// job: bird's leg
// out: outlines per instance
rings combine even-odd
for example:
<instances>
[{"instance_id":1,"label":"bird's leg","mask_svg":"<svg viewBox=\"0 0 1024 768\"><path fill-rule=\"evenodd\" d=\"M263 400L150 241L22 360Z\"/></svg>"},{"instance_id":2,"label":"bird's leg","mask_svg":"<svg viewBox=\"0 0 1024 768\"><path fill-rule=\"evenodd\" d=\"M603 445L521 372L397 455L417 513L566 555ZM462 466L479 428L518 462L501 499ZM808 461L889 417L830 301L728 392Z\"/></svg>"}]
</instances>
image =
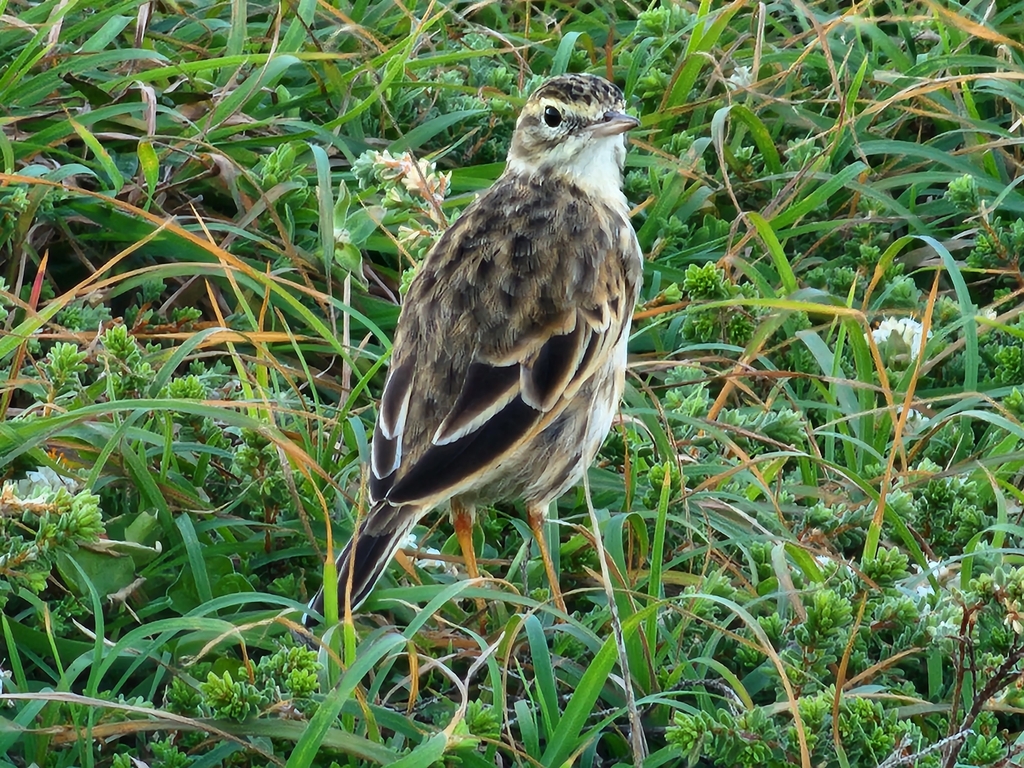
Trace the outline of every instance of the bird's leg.
<instances>
[{"instance_id":1,"label":"bird's leg","mask_svg":"<svg viewBox=\"0 0 1024 768\"><path fill-rule=\"evenodd\" d=\"M469 577L474 579L480 576L477 562L473 537L473 529L475 522L474 506L466 504L457 498L453 498L450 503L452 520L456 535L460 545ZM476 610L483 612L486 608L485 601L481 598L475 598Z\"/></svg>"},{"instance_id":2,"label":"bird's leg","mask_svg":"<svg viewBox=\"0 0 1024 768\"><path fill-rule=\"evenodd\" d=\"M556 607L563 613L568 614L560 588L558 576L556 572L547 546L545 533L546 513L545 505L541 505L534 503L528 503L527 508L529 524L538 545Z\"/></svg>"}]
</instances>

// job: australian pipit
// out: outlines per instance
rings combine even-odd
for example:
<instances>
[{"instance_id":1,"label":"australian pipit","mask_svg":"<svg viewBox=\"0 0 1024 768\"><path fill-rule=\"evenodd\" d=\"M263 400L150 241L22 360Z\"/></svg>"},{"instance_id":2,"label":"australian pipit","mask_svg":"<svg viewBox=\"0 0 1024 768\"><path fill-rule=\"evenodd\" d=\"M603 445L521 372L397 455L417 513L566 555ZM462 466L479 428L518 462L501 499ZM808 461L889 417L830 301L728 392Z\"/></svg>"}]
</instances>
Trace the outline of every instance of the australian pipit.
<instances>
[{"instance_id":1,"label":"australian pipit","mask_svg":"<svg viewBox=\"0 0 1024 768\"><path fill-rule=\"evenodd\" d=\"M626 145L624 134L640 122L625 113L622 92L597 75L572 74L547 79L528 99L517 122L504 174L451 225L425 258L403 304L372 442L369 485L370 507L337 560L339 608L360 606L412 528L430 511L449 502L470 575L478 575L471 533L476 503L523 498L558 608L566 610L543 534L547 505L580 480L607 434L622 395L630 321L642 276L642 252L628 218L629 208L621 187ZM322 589L309 606L322 612Z\"/></svg>"}]
</instances>

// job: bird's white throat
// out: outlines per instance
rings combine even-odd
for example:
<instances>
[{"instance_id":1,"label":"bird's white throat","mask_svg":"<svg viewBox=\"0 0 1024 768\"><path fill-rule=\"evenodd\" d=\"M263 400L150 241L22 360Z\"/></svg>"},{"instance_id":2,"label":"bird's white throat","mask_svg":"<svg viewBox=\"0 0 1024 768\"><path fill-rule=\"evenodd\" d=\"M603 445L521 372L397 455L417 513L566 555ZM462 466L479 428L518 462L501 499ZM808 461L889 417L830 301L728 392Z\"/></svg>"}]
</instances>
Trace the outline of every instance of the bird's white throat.
<instances>
[{"instance_id":1,"label":"bird's white throat","mask_svg":"<svg viewBox=\"0 0 1024 768\"><path fill-rule=\"evenodd\" d=\"M562 177L579 187L586 194L602 201L628 215L629 206L622 189L622 169L625 157L625 137L621 135L604 137L581 137L575 141L567 141L551 149L540 158L527 158L513 153L509 155L506 173L555 178Z\"/></svg>"}]
</instances>

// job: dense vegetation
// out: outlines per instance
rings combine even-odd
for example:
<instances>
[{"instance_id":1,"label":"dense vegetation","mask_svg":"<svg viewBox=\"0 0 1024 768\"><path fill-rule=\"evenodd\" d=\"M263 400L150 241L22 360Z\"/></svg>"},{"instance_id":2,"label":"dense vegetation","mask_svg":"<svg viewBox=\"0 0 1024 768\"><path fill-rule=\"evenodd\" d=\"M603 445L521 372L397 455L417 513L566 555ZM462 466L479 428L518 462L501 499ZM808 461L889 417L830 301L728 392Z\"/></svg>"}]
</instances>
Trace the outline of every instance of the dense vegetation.
<instances>
[{"instance_id":1,"label":"dense vegetation","mask_svg":"<svg viewBox=\"0 0 1024 768\"><path fill-rule=\"evenodd\" d=\"M161 3L0 0L0 469L0 765L26 766L403 765L1001 766L1021 763L1024 704L1024 318L1024 173L1024 5L1019 2L725 3L442 4L431 2ZM622 416L583 489L560 500L549 534L572 616L558 618L522 510L508 504L481 514L476 547L491 580L468 584L446 515L431 516L352 623L317 629L316 652L293 640L298 613L364 505L363 464L401 293L437 235L499 172L518 107L545 75L586 70L614 78L643 125L633 133L625 183L646 262ZM598 558L591 520L598 520L606 562Z\"/></svg>"}]
</instances>

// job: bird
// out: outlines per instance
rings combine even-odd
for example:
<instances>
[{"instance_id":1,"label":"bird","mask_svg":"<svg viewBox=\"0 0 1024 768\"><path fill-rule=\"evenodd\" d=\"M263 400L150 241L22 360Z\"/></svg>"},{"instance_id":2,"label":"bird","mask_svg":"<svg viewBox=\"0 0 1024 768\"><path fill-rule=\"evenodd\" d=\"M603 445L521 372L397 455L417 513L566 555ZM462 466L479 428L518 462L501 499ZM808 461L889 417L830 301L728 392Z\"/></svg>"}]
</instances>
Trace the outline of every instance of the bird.
<instances>
[{"instance_id":1,"label":"bird","mask_svg":"<svg viewBox=\"0 0 1024 768\"><path fill-rule=\"evenodd\" d=\"M616 85L597 75L574 73L547 78L527 99L516 122L503 174L448 227L421 263L401 307L370 449L367 511L337 558L339 613L358 609L415 525L431 511L448 504L470 578L478 575L472 532L477 504L522 499L540 552L557 609L567 612L543 532L548 505L581 480L609 431L623 391L631 318L642 280L643 255L629 216L630 208L622 188L627 132L641 123L625 112L624 95ZM323 613L325 585L308 605L311 611Z\"/></svg>"}]
</instances>

